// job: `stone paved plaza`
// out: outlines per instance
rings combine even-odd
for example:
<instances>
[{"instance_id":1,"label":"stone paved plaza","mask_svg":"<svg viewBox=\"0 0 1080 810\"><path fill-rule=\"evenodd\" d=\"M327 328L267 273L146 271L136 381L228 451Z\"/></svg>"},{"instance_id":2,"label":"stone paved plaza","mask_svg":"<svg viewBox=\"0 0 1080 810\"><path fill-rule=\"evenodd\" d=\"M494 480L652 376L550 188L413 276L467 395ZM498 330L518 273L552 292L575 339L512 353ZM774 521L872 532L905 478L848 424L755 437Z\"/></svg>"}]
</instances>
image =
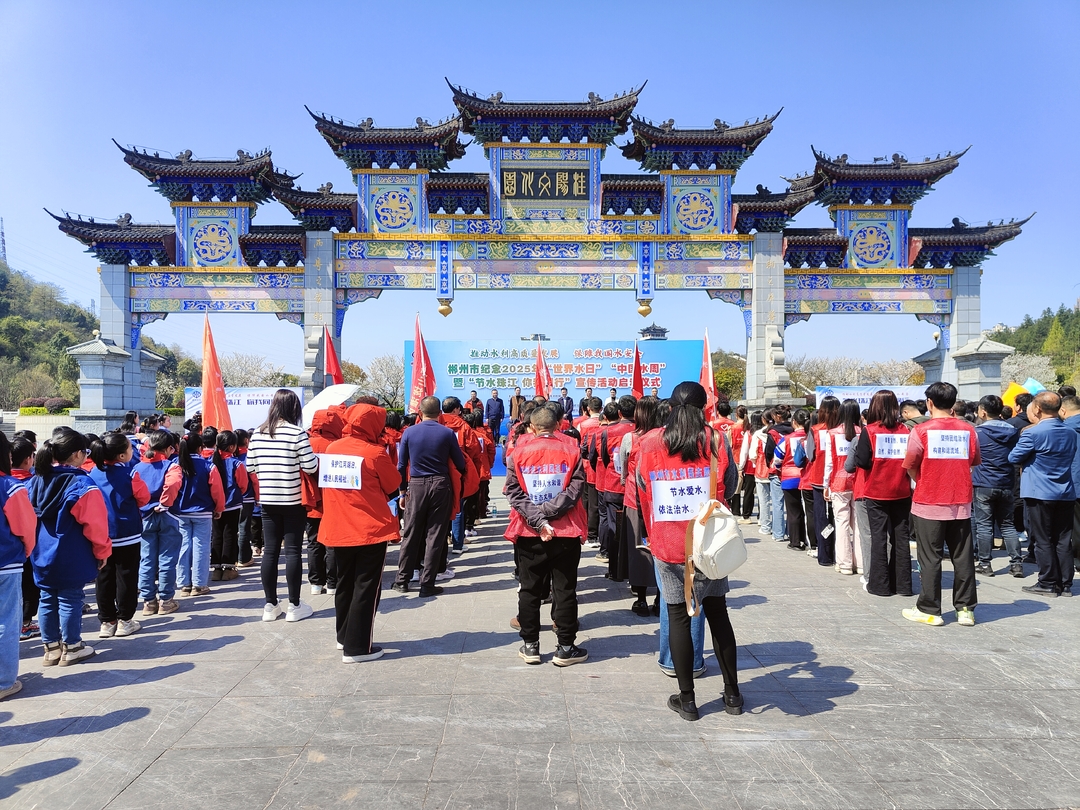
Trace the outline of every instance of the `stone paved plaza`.
<instances>
[{"instance_id":1,"label":"stone paved plaza","mask_svg":"<svg viewBox=\"0 0 1080 810\"><path fill-rule=\"evenodd\" d=\"M634 617L625 586L609 583L589 551L583 558L579 591L587 664L561 669L547 663L555 640L546 630L541 642L545 665L527 667L515 654L520 640L507 624L516 607L510 550L499 520L487 522L465 555L452 561L458 575L434 601L385 591L376 639L389 653L374 664L344 665L334 644L332 597L310 597L316 615L298 624L262 623L257 568L201 599L185 600L180 613L148 620L136 637L97 641L93 616L83 630L100 654L82 666L41 670L41 642L22 643L24 692L0 705L0 807L93 810L384 808L1025 808L1080 807L1080 652L1076 647L1080 600L1040 601L1019 591L1029 579L980 578L976 628L960 628L950 611L942 628L909 624L899 613L912 599L868 597L853 577L843 577L751 530L750 560L733 580L730 598L747 712L736 718L723 712L719 671L709 650L709 674L697 683L702 720L687 724L664 705L676 685L655 666L658 620Z\"/></svg>"}]
</instances>

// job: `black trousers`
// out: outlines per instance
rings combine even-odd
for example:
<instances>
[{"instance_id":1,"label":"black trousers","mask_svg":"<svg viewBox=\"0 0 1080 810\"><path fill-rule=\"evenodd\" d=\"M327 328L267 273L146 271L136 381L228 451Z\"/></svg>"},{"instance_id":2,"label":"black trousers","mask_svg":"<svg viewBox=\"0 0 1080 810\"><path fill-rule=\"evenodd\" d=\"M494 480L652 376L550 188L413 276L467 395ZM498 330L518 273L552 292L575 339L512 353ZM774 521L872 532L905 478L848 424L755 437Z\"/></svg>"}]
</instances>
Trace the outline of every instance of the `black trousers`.
<instances>
[{"instance_id":1,"label":"black trousers","mask_svg":"<svg viewBox=\"0 0 1080 810\"><path fill-rule=\"evenodd\" d=\"M224 511L219 519L213 520L211 550L211 565L221 567L235 567L238 561L239 549L238 537L242 508Z\"/></svg>"},{"instance_id":2,"label":"black trousers","mask_svg":"<svg viewBox=\"0 0 1080 810\"><path fill-rule=\"evenodd\" d=\"M135 543L113 548L112 553L98 573L95 583L95 600L98 606L99 620L103 622L115 622L119 619L127 621L133 618L138 600L138 575L141 556L141 543Z\"/></svg>"},{"instance_id":3,"label":"black trousers","mask_svg":"<svg viewBox=\"0 0 1080 810\"><path fill-rule=\"evenodd\" d=\"M1073 509L1072 542L1074 553L1074 570L1080 568L1080 499L1075 501ZM25 579L24 577L24 601L26 592Z\"/></svg>"},{"instance_id":4,"label":"black trousers","mask_svg":"<svg viewBox=\"0 0 1080 810\"><path fill-rule=\"evenodd\" d=\"M324 546L319 540L319 530L321 523L321 518L315 518L308 516L306 524L307 571L309 584L319 586L336 587L337 581L335 556L336 552L334 548Z\"/></svg>"},{"instance_id":5,"label":"black trousers","mask_svg":"<svg viewBox=\"0 0 1080 810\"><path fill-rule=\"evenodd\" d=\"M908 596L913 594L909 530L911 498L895 500L876 500L865 498L871 538L870 548L871 552L868 568L868 593L880 596L890 596L896 594Z\"/></svg>"},{"instance_id":6,"label":"black trousers","mask_svg":"<svg viewBox=\"0 0 1080 810\"><path fill-rule=\"evenodd\" d=\"M638 547L638 541L644 536L645 526L639 510L634 507L626 507L624 511L625 541L624 546L627 563L628 578L632 589L639 589L656 588L655 569L652 556L646 549Z\"/></svg>"},{"instance_id":7,"label":"black trousers","mask_svg":"<svg viewBox=\"0 0 1080 810\"><path fill-rule=\"evenodd\" d=\"M784 489L783 495L789 539L789 545L794 548L802 548L807 546L806 523L802 493L797 489Z\"/></svg>"},{"instance_id":8,"label":"black trousers","mask_svg":"<svg viewBox=\"0 0 1080 810\"><path fill-rule=\"evenodd\" d=\"M739 695L737 667L737 644L726 606L726 596L703 598L702 607L712 635L715 654L723 675L725 693ZM668 604L668 641L681 695L684 700L694 698L693 660L694 652L691 631L691 622L685 603Z\"/></svg>"},{"instance_id":9,"label":"black trousers","mask_svg":"<svg viewBox=\"0 0 1080 810\"><path fill-rule=\"evenodd\" d=\"M946 520L934 520L912 515L911 520L915 530L921 585L920 593L916 606L923 613L941 616L941 580L944 549L948 547L954 571L952 591L954 609L958 610L963 608L972 609L977 605L975 562L970 519Z\"/></svg>"},{"instance_id":10,"label":"black trousers","mask_svg":"<svg viewBox=\"0 0 1080 810\"><path fill-rule=\"evenodd\" d=\"M255 506L254 502L245 502L240 512L237 540L238 544L238 561L245 564L251 561L253 554L253 537L255 526L259 527L259 544L261 548L261 520L256 521L251 518Z\"/></svg>"},{"instance_id":11,"label":"black trousers","mask_svg":"<svg viewBox=\"0 0 1080 810\"><path fill-rule=\"evenodd\" d=\"M40 598L40 591L34 579L33 568L29 557L25 562L22 576L23 626L30 624L38 609Z\"/></svg>"},{"instance_id":12,"label":"black trousers","mask_svg":"<svg viewBox=\"0 0 1080 810\"><path fill-rule=\"evenodd\" d=\"M593 543L598 542L599 532L599 516L598 493L594 484L586 483L585 488L585 504L587 513L588 525L588 533L587 538L588 542Z\"/></svg>"},{"instance_id":13,"label":"black trousers","mask_svg":"<svg viewBox=\"0 0 1080 810\"><path fill-rule=\"evenodd\" d=\"M388 543L383 542L375 544L358 546L344 546L333 548L334 574L337 584L335 599L336 632L337 642L343 645L343 653L348 656L366 655L371 652L374 624L381 596L381 581Z\"/></svg>"},{"instance_id":14,"label":"black trousers","mask_svg":"<svg viewBox=\"0 0 1080 810\"><path fill-rule=\"evenodd\" d=\"M1071 589L1074 575L1072 536L1074 501L1047 501L1029 498L1025 498L1025 518L1030 536L1033 540L1039 572L1038 586L1049 588L1059 592Z\"/></svg>"},{"instance_id":15,"label":"black trousers","mask_svg":"<svg viewBox=\"0 0 1080 810\"><path fill-rule=\"evenodd\" d=\"M574 643L578 628L577 577L581 551L581 539L556 537L546 543L538 537L518 537L515 544L519 575L518 616L521 637L525 642L534 643L539 641L541 601L547 596L546 580L550 579L552 600L552 619L557 627L557 637L560 645L568 646Z\"/></svg>"},{"instance_id":16,"label":"black trousers","mask_svg":"<svg viewBox=\"0 0 1080 810\"><path fill-rule=\"evenodd\" d=\"M487 518L489 514L488 511L488 506L490 498L490 480L480 480L478 498L479 498L478 513L479 518Z\"/></svg>"},{"instance_id":17,"label":"black trousers","mask_svg":"<svg viewBox=\"0 0 1080 810\"><path fill-rule=\"evenodd\" d=\"M280 556L284 551L287 584L289 600L292 604L299 604L303 574L302 553L303 536L306 519L306 509L301 505L272 505L262 504L262 525L265 546L260 570L266 603L277 605L277 588Z\"/></svg>"},{"instance_id":18,"label":"black trousers","mask_svg":"<svg viewBox=\"0 0 1080 810\"><path fill-rule=\"evenodd\" d=\"M832 525L833 519L829 501L825 500L823 488L815 487L812 490L812 530L818 552L818 564L824 566L831 566L835 564L835 528L825 536L826 527Z\"/></svg>"},{"instance_id":19,"label":"black trousers","mask_svg":"<svg viewBox=\"0 0 1080 810\"><path fill-rule=\"evenodd\" d=\"M478 489L478 492L462 500L461 508L463 513L464 527L467 530L474 530L476 521L479 516L479 509L480 493Z\"/></svg>"},{"instance_id":20,"label":"black trousers","mask_svg":"<svg viewBox=\"0 0 1080 810\"><path fill-rule=\"evenodd\" d=\"M623 582L627 577L627 560L624 553L625 537L625 511L623 505L624 497L623 493L613 493L603 492L599 494L601 511L608 529L607 545L608 563L608 578L617 582Z\"/></svg>"},{"instance_id":21,"label":"black trousers","mask_svg":"<svg viewBox=\"0 0 1080 810\"><path fill-rule=\"evenodd\" d=\"M753 474L743 474L740 478L739 486L731 501L731 511L735 516L749 519L753 512L755 493L755 479Z\"/></svg>"},{"instance_id":22,"label":"black trousers","mask_svg":"<svg viewBox=\"0 0 1080 810\"><path fill-rule=\"evenodd\" d=\"M408 495L405 500L405 517L396 583L407 585L416 569L422 568L420 586L423 591L435 586L435 577L444 563L443 556L452 507L452 488L449 476L418 476L410 479Z\"/></svg>"}]
</instances>

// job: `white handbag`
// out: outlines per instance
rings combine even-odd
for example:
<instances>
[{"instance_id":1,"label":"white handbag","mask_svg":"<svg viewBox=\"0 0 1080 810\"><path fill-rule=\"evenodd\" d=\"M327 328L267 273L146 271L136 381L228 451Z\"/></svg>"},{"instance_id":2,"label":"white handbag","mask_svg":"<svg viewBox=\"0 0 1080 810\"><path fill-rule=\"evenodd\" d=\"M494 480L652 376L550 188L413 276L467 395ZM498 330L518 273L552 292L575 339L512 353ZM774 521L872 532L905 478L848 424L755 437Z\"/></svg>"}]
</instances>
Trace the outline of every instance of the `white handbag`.
<instances>
[{"instance_id":1,"label":"white handbag","mask_svg":"<svg viewBox=\"0 0 1080 810\"><path fill-rule=\"evenodd\" d=\"M714 445L710 465L710 484L709 499L702 504L697 514L687 525L685 542L687 562L685 566L684 591L688 613L695 617L701 609L693 595L693 579L695 569L711 580L720 580L732 573L747 560L747 551L737 519L725 505L716 499L717 483L717 456L720 449Z\"/></svg>"}]
</instances>

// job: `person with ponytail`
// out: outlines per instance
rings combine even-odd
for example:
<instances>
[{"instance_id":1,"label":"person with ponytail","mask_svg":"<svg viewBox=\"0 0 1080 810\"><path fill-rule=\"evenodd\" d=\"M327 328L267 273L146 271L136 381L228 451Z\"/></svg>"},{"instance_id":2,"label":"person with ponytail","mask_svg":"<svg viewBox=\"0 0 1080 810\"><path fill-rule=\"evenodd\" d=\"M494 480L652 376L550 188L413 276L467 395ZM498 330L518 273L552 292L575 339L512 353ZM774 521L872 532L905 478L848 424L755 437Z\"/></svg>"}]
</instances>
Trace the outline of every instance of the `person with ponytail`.
<instances>
[{"instance_id":1,"label":"person with ponytail","mask_svg":"<svg viewBox=\"0 0 1080 810\"><path fill-rule=\"evenodd\" d=\"M130 463L133 457L133 445L123 433L109 432L90 445L90 456L95 466L89 475L102 492L108 511L109 530L112 552L98 573L95 588L95 598L101 624L99 638L126 637L142 628L134 618L137 603L142 534L141 508L150 502L150 491Z\"/></svg>"},{"instance_id":2,"label":"person with ponytail","mask_svg":"<svg viewBox=\"0 0 1080 810\"><path fill-rule=\"evenodd\" d=\"M618 465L624 490L625 540L624 552L631 589L636 598L630 608L636 615L645 618L654 614L647 601L648 588L657 588L652 558L646 547L647 542L644 533L634 480L642 438L654 430L659 431L661 425L658 419L660 402L656 397L644 396L636 401L634 415L634 429L623 436L618 452L620 461ZM659 615L659 607L657 603L655 615Z\"/></svg>"},{"instance_id":3,"label":"person with ponytail","mask_svg":"<svg viewBox=\"0 0 1080 810\"><path fill-rule=\"evenodd\" d=\"M34 580L33 567L28 555L23 567L22 583L23 616L20 640L28 640L40 635L40 629L34 618L37 613L40 599L40 592ZM19 431L11 444L10 454L12 478L25 484L33 476L33 467L36 451L36 437L31 431Z\"/></svg>"},{"instance_id":4,"label":"person with ponytail","mask_svg":"<svg viewBox=\"0 0 1080 810\"><path fill-rule=\"evenodd\" d=\"M771 459L766 454L765 450L768 439L768 431L773 422L773 411L769 409L764 411L757 411L752 418L751 423L752 434L747 451L747 466L752 468L758 506L758 533L767 536L771 536L773 515L770 476Z\"/></svg>"},{"instance_id":5,"label":"person with ponytail","mask_svg":"<svg viewBox=\"0 0 1080 810\"><path fill-rule=\"evenodd\" d=\"M806 462L803 472L803 484L800 488L804 490L804 505L808 506L807 523L813 538L812 546L816 548L818 564L822 566L835 566L835 527L825 495L825 449L829 433L840 424L840 400L834 396L827 396L822 399L817 414L817 421L808 431L805 444Z\"/></svg>"},{"instance_id":6,"label":"person with ponytail","mask_svg":"<svg viewBox=\"0 0 1080 810\"><path fill-rule=\"evenodd\" d=\"M180 596L200 596L209 593L209 575L213 519L221 514L226 506L221 475L211 460L203 455L202 437L199 433L192 432L180 440L177 453L177 462L182 474L181 486L177 498L170 511L178 518L181 541L177 575Z\"/></svg>"},{"instance_id":7,"label":"person with ponytail","mask_svg":"<svg viewBox=\"0 0 1080 810\"><path fill-rule=\"evenodd\" d=\"M871 550L865 591L878 596L913 595L909 532L912 497L912 483L904 466L909 430L900 419L899 403L892 390L882 389L873 394L867 413L867 424L853 450L857 469L855 487L865 495L870 530Z\"/></svg>"},{"instance_id":8,"label":"person with ponytail","mask_svg":"<svg viewBox=\"0 0 1080 810\"><path fill-rule=\"evenodd\" d=\"M36 542L31 557L36 582L41 592L39 619L45 650L43 666L69 666L93 655L95 650L84 643L81 633L85 585L93 581L112 553L109 535L109 514L102 492L83 468L88 456L88 445L85 436L67 427L59 427L38 451L35 462L35 473L28 485L30 500L39 519Z\"/></svg>"},{"instance_id":9,"label":"person with ponytail","mask_svg":"<svg viewBox=\"0 0 1080 810\"><path fill-rule=\"evenodd\" d=\"M675 387L670 399L671 413L663 430L643 437L635 476L639 503L656 564L662 599L668 604L670 649L680 692L669 697L667 706L686 720L698 720L693 674L693 648L690 617L698 611L689 607L683 584L687 561L686 536L689 521L710 497L711 466L716 468L716 499L726 503L737 487L737 471L726 438L706 425L704 410L707 400L705 389L698 383L686 380ZM694 608L702 607L712 633L716 656L723 674L725 711L741 715L744 703L738 684L736 640L726 607L727 579L710 580L697 570L692 581ZM675 483L699 482L696 486L671 486Z\"/></svg>"},{"instance_id":10,"label":"person with ponytail","mask_svg":"<svg viewBox=\"0 0 1080 810\"><path fill-rule=\"evenodd\" d=\"M144 604L142 616L168 615L179 609L174 598L176 589L176 569L182 541L177 517L168 512L179 494L182 483L182 473L174 457L179 438L165 430L150 431L141 459L135 466L136 472L149 490L149 499L141 508L142 525L141 560L139 572L139 592Z\"/></svg>"},{"instance_id":11,"label":"person with ponytail","mask_svg":"<svg viewBox=\"0 0 1080 810\"><path fill-rule=\"evenodd\" d=\"M841 404L838 414L839 423L825 432L824 495L832 504L835 526L834 546L837 572L844 575L863 573L865 567L853 493L854 476L846 471L845 464L852 443L861 432L861 415L858 403L855 399L847 399Z\"/></svg>"},{"instance_id":12,"label":"person with ponytail","mask_svg":"<svg viewBox=\"0 0 1080 810\"><path fill-rule=\"evenodd\" d=\"M22 581L24 565L35 545L37 518L23 484L11 474L11 447L5 434L0 431L0 629L0 672L0 701L22 690L22 683L17 679L19 662L19 635L15 633L15 628L24 624Z\"/></svg>"},{"instance_id":13,"label":"person with ponytail","mask_svg":"<svg viewBox=\"0 0 1080 810\"><path fill-rule=\"evenodd\" d=\"M211 563L213 570L211 574L211 581L231 581L239 576L237 565L239 553L239 525L245 495L249 486L249 478L245 464L237 455L238 438L232 430L223 430L216 435L216 449L211 460L218 472L223 485L225 502L224 510L214 519L212 532Z\"/></svg>"}]
</instances>

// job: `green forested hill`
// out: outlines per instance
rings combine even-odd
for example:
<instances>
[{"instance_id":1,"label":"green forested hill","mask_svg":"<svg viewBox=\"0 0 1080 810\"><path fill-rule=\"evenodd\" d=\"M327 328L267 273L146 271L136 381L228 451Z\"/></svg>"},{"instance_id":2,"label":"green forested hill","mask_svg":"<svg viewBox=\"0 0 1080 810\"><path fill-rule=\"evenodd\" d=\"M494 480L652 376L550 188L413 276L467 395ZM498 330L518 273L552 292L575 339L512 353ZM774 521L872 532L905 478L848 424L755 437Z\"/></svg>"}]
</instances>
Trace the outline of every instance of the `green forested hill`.
<instances>
[{"instance_id":1,"label":"green forested hill","mask_svg":"<svg viewBox=\"0 0 1080 810\"><path fill-rule=\"evenodd\" d=\"M1069 309L1062 304L1056 312L1048 308L1036 319L1026 315L1020 325L1014 328L994 333L993 339L1016 348L1018 353L1048 356L1052 362L1060 380L1067 381L1080 375L1080 308Z\"/></svg>"},{"instance_id":2,"label":"green forested hill","mask_svg":"<svg viewBox=\"0 0 1080 810\"><path fill-rule=\"evenodd\" d=\"M97 318L81 307L66 301L64 291L57 285L38 282L0 261L0 408L13 409L25 398L61 396L77 402L78 365L64 350L74 344L90 339L98 324Z\"/></svg>"}]
</instances>

